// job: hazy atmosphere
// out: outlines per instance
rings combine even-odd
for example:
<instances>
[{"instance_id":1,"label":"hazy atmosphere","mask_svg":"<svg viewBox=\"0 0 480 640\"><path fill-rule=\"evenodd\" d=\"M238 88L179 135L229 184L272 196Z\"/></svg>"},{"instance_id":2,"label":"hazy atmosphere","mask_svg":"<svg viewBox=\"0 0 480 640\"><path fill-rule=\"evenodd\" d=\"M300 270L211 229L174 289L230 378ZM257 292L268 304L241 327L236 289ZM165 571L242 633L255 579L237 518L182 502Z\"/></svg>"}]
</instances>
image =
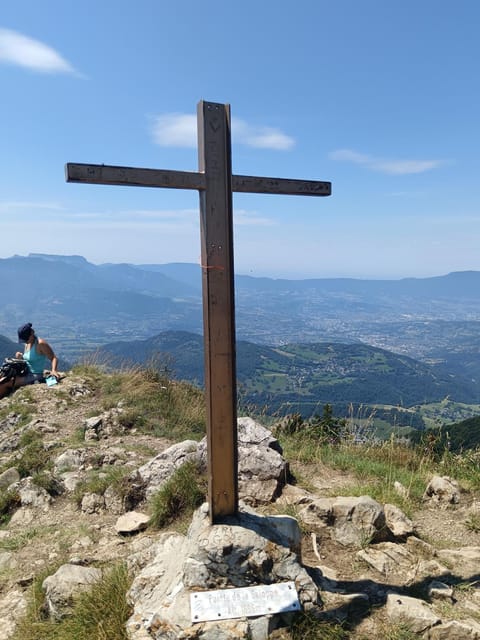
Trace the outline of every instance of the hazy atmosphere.
<instances>
[{"instance_id":1,"label":"hazy atmosphere","mask_svg":"<svg viewBox=\"0 0 480 640\"><path fill-rule=\"evenodd\" d=\"M64 163L68 161L195 171L197 167L195 111L199 99L231 103L233 123L233 173L332 181L333 196L323 199L264 195L234 195L236 272L250 275L294 278L344 276L375 278L423 277L480 268L479 128L478 29L480 6L475 0L464 0L454 7L444 0L394 3L378 0L303 1L296 3L245 0L240 6L215 0L199 3L193 0L77 3L25 0L20 3L4 3L0 20L0 140L0 258L33 252L82 255L92 262L166 263L199 261L198 195L194 192L65 184Z\"/></svg>"}]
</instances>

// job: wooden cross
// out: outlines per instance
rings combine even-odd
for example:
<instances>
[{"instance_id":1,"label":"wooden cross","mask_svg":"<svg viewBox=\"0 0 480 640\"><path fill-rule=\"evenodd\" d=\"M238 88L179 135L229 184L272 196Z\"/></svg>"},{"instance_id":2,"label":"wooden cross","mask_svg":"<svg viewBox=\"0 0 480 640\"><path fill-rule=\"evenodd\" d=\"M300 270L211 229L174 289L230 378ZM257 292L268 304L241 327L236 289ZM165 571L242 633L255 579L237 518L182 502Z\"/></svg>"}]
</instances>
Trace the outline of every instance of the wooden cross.
<instances>
[{"instance_id":1,"label":"wooden cross","mask_svg":"<svg viewBox=\"0 0 480 640\"><path fill-rule=\"evenodd\" d=\"M238 508L236 381L233 247L232 192L266 193L292 195L327 196L331 194L331 182L324 182L235 175L231 174L231 133L229 105L200 101L197 107L199 172L192 172L67 163L66 168L67 182L157 187L198 190L200 199L201 247L204 339L205 385L207 412L208 487L211 523L218 522L224 515L236 515Z\"/></svg>"}]
</instances>

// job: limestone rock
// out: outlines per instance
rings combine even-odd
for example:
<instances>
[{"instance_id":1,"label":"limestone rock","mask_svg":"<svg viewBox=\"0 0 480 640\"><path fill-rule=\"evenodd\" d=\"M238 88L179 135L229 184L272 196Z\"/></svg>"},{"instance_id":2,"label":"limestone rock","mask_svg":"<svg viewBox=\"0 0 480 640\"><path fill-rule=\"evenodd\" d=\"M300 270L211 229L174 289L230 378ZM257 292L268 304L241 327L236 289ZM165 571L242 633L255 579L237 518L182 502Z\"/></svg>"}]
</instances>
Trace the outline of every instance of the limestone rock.
<instances>
[{"instance_id":1,"label":"limestone rock","mask_svg":"<svg viewBox=\"0 0 480 640\"><path fill-rule=\"evenodd\" d=\"M411 631L415 633L422 633L440 623L441 619L435 614L430 606L422 600L393 593L387 594L386 609L386 614L390 621L397 624L403 624Z\"/></svg>"},{"instance_id":2,"label":"limestone rock","mask_svg":"<svg viewBox=\"0 0 480 640\"><path fill-rule=\"evenodd\" d=\"M55 459L54 464L54 469L56 474L61 474L66 472L78 470L83 464L85 455L83 451L72 449L67 449Z\"/></svg>"},{"instance_id":3,"label":"limestone rock","mask_svg":"<svg viewBox=\"0 0 480 640\"><path fill-rule=\"evenodd\" d=\"M27 606L27 602L22 591L15 589L8 592L0 597L0 640L9 640L12 636L17 622L26 612Z\"/></svg>"},{"instance_id":4,"label":"limestone rock","mask_svg":"<svg viewBox=\"0 0 480 640\"><path fill-rule=\"evenodd\" d=\"M240 418L238 424L238 479L239 497L253 505L269 503L280 494L288 475L288 465L281 455L278 442L267 429L250 418ZM171 476L176 469L186 462L192 460L204 467L206 466L206 437L199 443L189 440L173 445L138 469L138 476L145 485L145 495L147 499L161 487Z\"/></svg>"},{"instance_id":5,"label":"limestone rock","mask_svg":"<svg viewBox=\"0 0 480 640\"><path fill-rule=\"evenodd\" d=\"M126 513L119 517L115 525L115 530L120 534L129 534L136 533L143 530L147 527L150 517L145 514L133 511Z\"/></svg>"},{"instance_id":6,"label":"limestone rock","mask_svg":"<svg viewBox=\"0 0 480 640\"><path fill-rule=\"evenodd\" d=\"M453 620L431 628L425 637L425 640L480 640L480 622L473 620Z\"/></svg>"},{"instance_id":7,"label":"limestone rock","mask_svg":"<svg viewBox=\"0 0 480 640\"><path fill-rule=\"evenodd\" d=\"M405 578L406 584L410 585L420 580L424 580L428 578L437 577L439 578L448 576L451 572L447 567L439 562L435 559L428 560L419 560L406 575Z\"/></svg>"},{"instance_id":8,"label":"limestone rock","mask_svg":"<svg viewBox=\"0 0 480 640\"><path fill-rule=\"evenodd\" d=\"M480 564L480 547L464 547L459 549L443 549L438 551L437 554L440 560L451 566L455 567L455 575L459 576L464 579L469 580L473 576L478 575Z\"/></svg>"},{"instance_id":9,"label":"limestone rock","mask_svg":"<svg viewBox=\"0 0 480 640\"><path fill-rule=\"evenodd\" d=\"M36 516L35 512L31 509L27 507L21 507L15 511L10 520L9 525L10 528L18 528L25 527L29 525L35 520Z\"/></svg>"},{"instance_id":10,"label":"limestone rock","mask_svg":"<svg viewBox=\"0 0 480 640\"><path fill-rule=\"evenodd\" d=\"M318 498L312 500L304 507L300 509L299 514L305 523L319 528L332 527L332 538L343 546L364 546L369 543L385 539L386 532L385 528L386 524L383 507L377 502L368 496L355 497Z\"/></svg>"},{"instance_id":11,"label":"limestone rock","mask_svg":"<svg viewBox=\"0 0 480 640\"><path fill-rule=\"evenodd\" d=\"M357 553L357 557L364 561L378 571L386 576L409 570L412 565L415 561L415 557L402 545L389 542L385 542L359 551Z\"/></svg>"},{"instance_id":12,"label":"limestone rock","mask_svg":"<svg viewBox=\"0 0 480 640\"><path fill-rule=\"evenodd\" d=\"M79 485L82 480L82 476L80 473L73 471L68 471L59 475L60 479L63 484L64 490L70 493L74 491L77 486Z\"/></svg>"},{"instance_id":13,"label":"limestone rock","mask_svg":"<svg viewBox=\"0 0 480 640\"><path fill-rule=\"evenodd\" d=\"M0 490L3 491L7 490L10 485L14 483L19 482L20 478L18 471L15 467L10 467L0 474Z\"/></svg>"},{"instance_id":14,"label":"limestone rock","mask_svg":"<svg viewBox=\"0 0 480 640\"><path fill-rule=\"evenodd\" d=\"M436 550L432 545L425 541L413 535L407 538L406 543L408 549L417 554L429 559L436 555Z\"/></svg>"},{"instance_id":15,"label":"limestone rock","mask_svg":"<svg viewBox=\"0 0 480 640\"><path fill-rule=\"evenodd\" d=\"M74 595L87 590L96 582L101 579L102 573L99 569L71 564L64 564L54 574L48 577L43 581L42 586L46 594L46 602L50 616L56 619L60 619L69 613Z\"/></svg>"},{"instance_id":16,"label":"limestone rock","mask_svg":"<svg viewBox=\"0 0 480 640\"><path fill-rule=\"evenodd\" d=\"M35 485L32 478L28 477L21 480L12 486L19 494L22 507L27 507L47 511L52 501L51 497L46 490Z\"/></svg>"},{"instance_id":17,"label":"limestone rock","mask_svg":"<svg viewBox=\"0 0 480 640\"><path fill-rule=\"evenodd\" d=\"M98 513L105 508L105 500L103 495L92 493L88 493L83 496L81 503L81 510L85 513L89 514Z\"/></svg>"},{"instance_id":18,"label":"limestone rock","mask_svg":"<svg viewBox=\"0 0 480 640\"><path fill-rule=\"evenodd\" d=\"M433 580L428 587L428 595L430 599L435 600L441 600L453 602L453 588L446 584L437 580Z\"/></svg>"},{"instance_id":19,"label":"limestone rock","mask_svg":"<svg viewBox=\"0 0 480 640\"><path fill-rule=\"evenodd\" d=\"M377 502L368 496L362 496L360 497L339 497L335 498L332 504L332 509L334 521L333 538L342 545L357 545L361 546L371 541L379 540L384 534L385 518L382 506Z\"/></svg>"},{"instance_id":20,"label":"limestone rock","mask_svg":"<svg viewBox=\"0 0 480 640\"><path fill-rule=\"evenodd\" d=\"M300 487L290 484L286 484L283 488L281 494L276 502L280 505L290 505L301 506L309 504L314 501L315 495Z\"/></svg>"},{"instance_id":21,"label":"limestone rock","mask_svg":"<svg viewBox=\"0 0 480 640\"><path fill-rule=\"evenodd\" d=\"M403 484L398 481L395 481L393 485L394 490L395 490L398 495L404 498L408 498L408 491L404 486Z\"/></svg>"},{"instance_id":22,"label":"limestone rock","mask_svg":"<svg viewBox=\"0 0 480 640\"><path fill-rule=\"evenodd\" d=\"M288 467L286 462L278 451L268 447L245 445L239 445L238 486L240 498L254 505L270 503L280 494L282 488L286 481Z\"/></svg>"},{"instance_id":23,"label":"limestone rock","mask_svg":"<svg viewBox=\"0 0 480 640\"><path fill-rule=\"evenodd\" d=\"M147 499L157 491L171 476L175 470L188 461L199 461L199 455L197 451L198 443L192 440L188 440L173 445L153 458L153 459L138 469L138 477L146 484L145 496Z\"/></svg>"},{"instance_id":24,"label":"limestone rock","mask_svg":"<svg viewBox=\"0 0 480 640\"><path fill-rule=\"evenodd\" d=\"M325 610L321 616L329 620L343 622L352 616L361 615L366 613L370 607L370 600L367 594L363 593L351 593L347 594L335 593L329 593L325 600Z\"/></svg>"},{"instance_id":25,"label":"limestone rock","mask_svg":"<svg viewBox=\"0 0 480 640\"><path fill-rule=\"evenodd\" d=\"M16 566L16 562L15 557L13 553L9 551L0 551L0 572L6 570L11 569Z\"/></svg>"},{"instance_id":26,"label":"limestone rock","mask_svg":"<svg viewBox=\"0 0 480 640\"><path fill-rule=\"evenodd\" d=\"M250 417L240 417L237 419L238 431L238 439L239 445L254 446L259 446L263 448L271 448L281 454L283 453L280 444L277 439L273 436L271 432L262 425Z\"/></svg>"},{"instance_id":27,"label":"limestone rock","mask_svg":"<svg viewBox=\"0 0 480 640\"><path fill-rule=\"evenodd\" d=\"M412 522L397 506L390 504L385 504L384 509L386 524L388 528L396 538L404 538L414 533L414 527Z\"/></svg>"},{"instance_id":28,"label":"limestone rock","mask_svg":"<svg viewBox=\"0 0 480 640\"><path fill-rule=\"evenodd\" d=\"M87 419L86 419L84 424L86 430L93 430L97 432L97 434L100 429L102 424L102 417L100 416L94 416Z\"/></svg>"},{"instance_id":29,"label":"limestone rock","mask_svg":"<svg viewBox=\"0 0 480 640\"><path fill-rule=\"evenodd\" d=\"M295 581L300 603L307 610L320 605L318 590L311 578L299 562L298 553L299 532L294 532L296 520L261 516L243 504L238 517L227 517L222 524L210 526L207 505L203 505L194 515L187 535L165 534L156 546L154 559L137 575L129 592L129 598L135 609L127 625L130 640L165 638L236 638L248 637L258 640L282 622L282 614L265 616L266 620L240 619L200 623L192 627L190 617L189 594L199 590L251 586L283 581Z\"/></svg>"},{"instance_id":30,"label":"limestone rock","mask_svg":"<svg viewBox=\"0 0 480 640\"><path fill-rule=\"evenodd\" d=\"M288 477L288 465L281 454L281 447L270 431L251 418L239 418L237 422L238 426L238 482L239 498L253 506L270 503L280 495ZM207 452L206 437L198 444L198 453L203 465L206 466Z\"/></svg>"},{"instance_id":31,"label":"limestone rock","mask_svg":"<svg viewBox=\"0 0 480 640\"><path fill-rule=\"evenodd\" d=\"M435 503L452 504L457 504L460 499L460 489L458 483L454 480L447 476L434 476L430 481L424 493L423 498L425 500L430 500Z\"/></svg>"}]
</instances>

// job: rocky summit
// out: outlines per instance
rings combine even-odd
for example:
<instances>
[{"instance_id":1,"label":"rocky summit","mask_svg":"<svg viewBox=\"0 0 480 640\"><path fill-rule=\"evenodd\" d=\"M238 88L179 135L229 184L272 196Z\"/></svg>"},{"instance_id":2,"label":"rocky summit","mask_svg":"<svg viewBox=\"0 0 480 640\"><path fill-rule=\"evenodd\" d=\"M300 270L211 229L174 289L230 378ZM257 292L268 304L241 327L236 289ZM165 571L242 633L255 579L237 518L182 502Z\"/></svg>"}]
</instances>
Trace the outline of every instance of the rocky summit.
<instances>
[{"instance_id":1,"label":"rocky summit","mask_svg":"<svg viewBox=\"0 0 480 640\"><path fill-rule=\"evenodd\" d=\"M209 524L208 505L200 500L185 517L160 519L155 504L181 470L191 467L201 476L206 470L206 442L203 438L178 440L152 432L133 419L131 405L118 393L114 402L105 402L96 377L69 372L57 386L33 385L0 400L0 640L25 640L81 637L57 633L75 617L76 607L118 567L125 568L124 592L107 601L104 590L94 604L99 620L112 603L125 602L118 632L101 621L89 637L107 640L196 639L271 638L314 638L468 640L480 639L480 502L476 492L451 475L431 474L426 480L421 504L413 504L408 513L397 504L407 504L409 489L394 476L384 479L394 487L400 503L381 502L369 495L360 495L358 476L317 459L310 462L287 460L275 431L246 416L238 419L240 512L214 527ZM262 612L224 615L227 590L293 583L298 610L276 610L267 599ZM190 598L209 592L219 619L194 620ZM101 374L112 387L119 381ZM180 513L185 505L169 500Z\"/></svg>"}]
</instances>

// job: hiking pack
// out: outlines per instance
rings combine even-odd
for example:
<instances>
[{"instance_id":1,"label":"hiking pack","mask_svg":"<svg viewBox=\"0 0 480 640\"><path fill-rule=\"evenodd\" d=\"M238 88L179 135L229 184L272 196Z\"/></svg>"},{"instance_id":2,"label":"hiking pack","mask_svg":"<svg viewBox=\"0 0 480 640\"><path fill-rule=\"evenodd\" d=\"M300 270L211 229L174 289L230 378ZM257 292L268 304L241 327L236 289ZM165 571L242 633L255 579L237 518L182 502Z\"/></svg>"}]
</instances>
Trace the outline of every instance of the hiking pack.
<instances>
[{"instance_id":1,"label":"hiking pack","mask_svg":"<svg viewBox=\"0 0 480 640\"><path fill-rule=\"evenodd\" d=\"M0 382L5 382L12 379L15 380L15 378L27 375L28 371L29 371L27 362L23 359L11 358L5 358L4 362L0 367Z\"/></svg>"}]
</instances>

